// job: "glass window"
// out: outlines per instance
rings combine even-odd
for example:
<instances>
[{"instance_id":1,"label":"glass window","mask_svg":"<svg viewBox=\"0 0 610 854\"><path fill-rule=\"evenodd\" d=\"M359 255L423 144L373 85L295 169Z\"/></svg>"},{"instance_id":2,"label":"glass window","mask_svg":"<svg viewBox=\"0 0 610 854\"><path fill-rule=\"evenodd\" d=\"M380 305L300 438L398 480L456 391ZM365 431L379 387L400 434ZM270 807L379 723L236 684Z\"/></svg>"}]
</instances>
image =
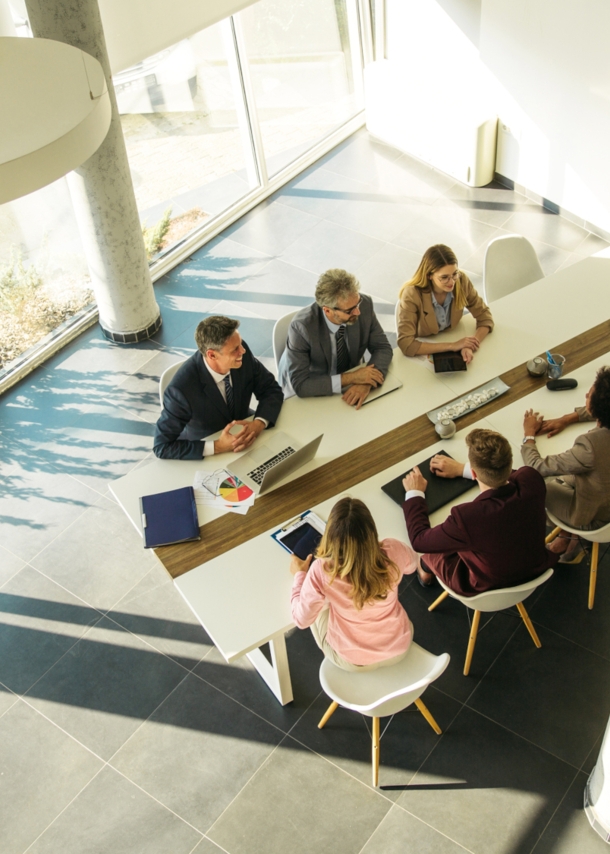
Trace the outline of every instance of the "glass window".
<instances>
[{"instance_id":1,"label":"glass window","mask_svg":"<svg viewBox=\"0 0 610 854\"><path fill-rule=\"evenodd\" d=\"M355 0L262 0L239 13L269 175L275 174L324 137L363 109L362 73L357 14Z\"/></svg>"},{"instance_id":2,"label":"glass window","mask_svg":"<svg viewBox=\"0 0 610 854\"><path fill-rule=\"evenodd\" d=\"M113 77L140 217L146 227L147 247L151 258L175 244L187 234L230 206L258 185L236 59L230 37L229 21L208 28L118 74Z\"/></svg>"}]
</instances>

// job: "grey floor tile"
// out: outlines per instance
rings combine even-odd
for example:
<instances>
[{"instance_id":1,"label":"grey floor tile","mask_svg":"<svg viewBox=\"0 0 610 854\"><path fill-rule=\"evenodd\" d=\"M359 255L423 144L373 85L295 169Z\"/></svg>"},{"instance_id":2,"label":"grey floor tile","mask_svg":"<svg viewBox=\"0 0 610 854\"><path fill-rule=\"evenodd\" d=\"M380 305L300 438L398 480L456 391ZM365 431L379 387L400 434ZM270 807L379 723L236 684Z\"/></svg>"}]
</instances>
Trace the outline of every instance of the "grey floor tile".
<instances>
[{"instance_id":1,"label":"grey floor tile","mask_svg":"<svg viewBox=\"0 0 610 854\"><path fill-rule=\"evenodd\" d=\"M0 546L0 588L14 576L18 571L24 567L25 561Z\"/></svg>"},{"instance_id":2,"label":"grey floor tile","mask_svg":"<svg viewBox=\"0 0 610 854\"><path fill-rule=\"evenodd\" d=\"M506 231L522 234L529 239L551 245L569 252L576 251L588 234L586 230L563 218L546 210L540 206L530 206L526 209L514 213L503 226Z\"/></svg>"},{"instance_id":3,"label":"grey floor tile","mask_svg":"<svg viewBox=\"0 0 610 854\"><path fill-rule=\"evenodd\" d=\"M224 850L211 841L211 840L204 836L199 844L193 850L192 854L221 854Z\"/></svg>"},{"instance_id":4,"label":"grey floor tile","mask_svg":"<svg viewBox=\"0 0 610 854\"><path fill-rule=\"evenodd\" d=\"M237 242L264 252L271 256L279 254L296 239L319 222L319 218L296 208L282 204L281 200L269 201L258 206L225 231L226 236Z\"/></svg>"},{"instance_id":5,"label":"grey floor tile","mask_svg":"<svg viewBox=\"0 0 610 854\"><path fill-rule=\"evenodd\" d=\"M575 252L580 255L589 256L603 250L607 249L610 245L610 243L597 235L592 233L586 233L586 235L581 243L576 248Z\"/></svg>"},{"instance_id":6,"label":"grey floor tile","mask_svg":"<svg viewBox=\"0 0 610 854\"><path fill-rule=\"evenodd\" d=\"M575 253L570 253L567 257L559 266L557 269L558 271L570 266L580 261L584 260L585 256Z\"/></svg>"},{"instance_id":7,"label":"grey floor tile","mask_svg":"<svg viewBox=\"0 0 610 854\"><path fill-rule=\"evenodd\" d=\"M484 196L477 198L470 198L465 195L463 199L451 199L445 195L435 202L434 207L439 209L459 211L463 215L467 215L471 219L495 227L503 227L513 213L524 209L525 204L508 201L495 201ZM485 187L480 189L484 191Z\"/></svg>"},{"instance_id":8,"label":"grey floor tile","mask_svg":"<svg viewBox=\"0 0 610 854\"><path fill-rule=\"evenodd\" d=\"M364 847L361 854L462 854L466 849L418 819L408 813L400 807L394 806L386 816Z\"/></svg>"},{"instance_id":9,"label":"grey floor tile","mask_svg":"<svg viewBox=\"0 0 610 854\"><path fill-rule=\"evenodd\" d=\"M115 503L103 497L97 506L91 508L72 526L33 559L33 565L43 573L91 605L101 610L108 610L127 594L150 570L156 559L150 551L143 548L142 540L121 508Z\"/></svg>"},{"instance_id":10,"label":"grey floor tile","mask_svg":"<svg viewBox=\"0 0 610 854\"><path fill-rule=\"evenodd\" d=\"M311 752L303 749L287 738L210 830L207 835L232 854L273 854L288 851L298 854L306 854L331 850L337 854L358 854L390 807L390 801L367 788Z\"/></svg>"},{"instance_id":11,"label":"grey floor tile","mask_svg":"<svg viewBox=\"0 0 610 854\"><path fill-rule=\"evenodd\" d=\"M0 592L0 680L13 691L22 693L26 691L46 672L84 635L89 628L101 619L101 614L70 593L29 566L25 567L7 583Z\"/></svg>"},{"instance_id":12,"label":"grey floor tile","mask_svg":"<svg viewBox=\"0 0 610 854\"><path fill-rule=\"evenodd\" d=\"M567 260L571 253L555 246L532 238L525 234L527 238L535 249L545 276L549 275L557 271ZM463 259L460 257L460 263L464 269L472 270L478 274L483 274L485 252L488 244L485 243L471 255ZM496 231L495 237L504 236L511 233L522 233L520 232L511 232L506 226Z\"/></svg>"},{"instance_id":13,"label":"grey floor tile","mask_svg":"<svg viewBox=\"0 0 610 854\"><path fill-rule=\"evenodd\" d=\"M405 230L414 217L413 212L410 205L394 201L378 201L373 198L361 201L352 199L341 201L336 209L327 219L340 225L361 233L382 240L389 241Z\"/></svg>"},{"instance_id":14,"label":"grey floor tile","mask_svg":"<svg viewBox=\"0 0 610 854\"><path fill-rule=\"evenodd\" d=\"M421 254L387 243L362 265L356 269L355 273L360 282L362 291L387 300L394 303L398 300L398 296L401 286L413 275L421 260Z\"/></svg>"},{"instance_id":15,"label":"grey floor tile","mask_svg":"<svg viewBox=\"0 0 610 854\"><path fill-rule=\"evenodd\" d=\"M18 696L10 691L4 684L0 683L0 717L6 713L18 700Z\"/></svg>"},{"instance_id":16,"label":"grey floor tile","mask_svg":"<svg viewBox=\"0 0 610 854\"><path fill-rule=\"evenodd\" d=\"M564 799L557 810L534 850L533 854L603 854L608 851L608 845L591 827L583 808L583 796L587 775L579 772Z\"/></svg>"},{"instance_id":17,"label":"grey floor tile","mask_svg":"<svg viewBox=\"0 0 610 854\"><path fill-rule=\"evenodd\" d=\"M189 854L200 838L200 834L112 769L106 766L31 847L31 854L84 854L146 854Z\"/></svg>"},{"instance_id":18,"label":"grey floor tile","mask_svg":"<svg viewBox=\"0 0 610 854\"><path fill-rule=\"evenodd\" d=\"M208 654L213 645L209 637L170 579L166 579L164 583L150 588L150 573L128 593L124 600L119 601L107 615L134 634L142 638L159 651L179 662L184 668L192 669Z\"/></svg>"},{"instance_id":19,"label":"grey floor tile","mask_svg":"<svg viewBox=\"0 0 610 854\"><path fill-rule=\"evenodd\" d=\"M608 661L539 626L536 626L543 647L537 650L525 628L520 628L500 655L468 701L468 705L576 767L580 767L606 724L610 710L610 676Z\"/></svg>"},{"instance_id":20,"label":"grey floor tile","mask_svg":"<svg viewBox=\"0 0 610 854\"><path fill-rule=\"evenodd\" d=\"M353 711L339 708L321 731L316 727L332 701L323 693L290 732L291 736L326 758L367 785L372 786L370 720ZM439 738L414 705L391 718L383 718L380 725L383 736L381 741L379 785L387 796L392 798L400 796L400 789L391 788L407 785L429 754L437 745ZM447 728L460 709L462 704L430 686L422 699L443 731Z\"/></svg>"},{"instance_id":21,"label":"grey floor tile","mask_svg":"<svg viewBox=\"0 0 610 854\"><path fill-rule=\"evenodd\" d=\"M398 803L411 813L475 854L498 854L530 852L574 778L574 769L547 753L490 721L467 709L463 709L406 791L402 793Z\"/></svg>"},{"instance_id":22,"label":"grey floor tile","mask_svg":"<svg viewBox=\"0 0 610 854\"><path fill-rule=\"evenodd\" d=\"M281 732L210 686L193 676L189 676L111 760L111 764L163 804L204 833L238 794L281 740Z\"/></svg>"},{"instance_id":23,"label":"grey floor tile","mask_svg":"<svg viewBox=\"0 0 610 854\"><path fill-rule=\"evenodd\" d=\"M341 268L352 271L362 264L382 247L382 242L378 240L332 223L324 221L308 231L288 247L282 254L282 260L319 274L330 268Z\"/></svg>"},{"instance_id":24,"label":"grey floor tile","mask_svg":"<svg viewBox=\"0 0 610 854\"><path fill-rule=\"evenodd\" d=\"M371 188L361 180L355 180L326 169L315 166L281 189L276 196L282 203L322 218L327 218L335 212L343 200L365 200L371 196Z\"/></svg>"},{"instance_id":25,"label":"grey floor tile","mask_svg":"<svg viewBox=\"0 0 610 854\"><path fill-rule=\"evenodd\" d=\"M282 304L286 306L286 313L291 310L300 308L312 301L318 277L318 273L287 263L280 259L273 259L255 275L246 280L234 294L235 298L245 302L250 301L254 303L263 296L269 301L275 304Z\"/></svg>"},{"instance_id":26,"label":"grey floor tile","mask_svg":"<svg viewBox=\"0 0 610 854\"><path fill-rule=\"evenodd\" d=\"M462 266L468 266L467 261L480 247L484 246L499 233L496 227L472 219L469 215L455 207L446 209L435 205L428 210L423 210L418 218L408 225L405 231L393 238L391 242L401 247L422 255L429 246L441 243L447 245L453 250Z\"/></svg>"},{"instance_id":27,"label":"grey floor tile","mask_svg":"<svg viewBox=\"0 0 610 854\"><path fill-rule=\"evenodd\" d=\"M3 854L21 854L44 830L94 776L103 764L96 757L23 702L19 701L0 720L0 822Z\"/></svg>"},{"instance_id":28,"label":"grey floor tile","mask_svg":"<svg viewBox=\"0 0 610 854\"><path fill-rule=\"evenodd\" d=\"M184 669L105 617L49 671L28 693L27 700L80 742L105 759L113 755L155 709L186 676Z\"/></svg>"},{"instance_id":29,"label":"grey floor tile","mask_svg":"<svg viewBox=\"0 0 610 854\"><path fill-rule=\"evenodd\" d=\"M112 391L112 401L126 411L151 424L155 424L159 417L161 410L159 395L159 380L162 373L169 367L184 358L168 350L162 350L154 355L150 360L123 381L119 387Z\"/></svg>"}]
</instances>

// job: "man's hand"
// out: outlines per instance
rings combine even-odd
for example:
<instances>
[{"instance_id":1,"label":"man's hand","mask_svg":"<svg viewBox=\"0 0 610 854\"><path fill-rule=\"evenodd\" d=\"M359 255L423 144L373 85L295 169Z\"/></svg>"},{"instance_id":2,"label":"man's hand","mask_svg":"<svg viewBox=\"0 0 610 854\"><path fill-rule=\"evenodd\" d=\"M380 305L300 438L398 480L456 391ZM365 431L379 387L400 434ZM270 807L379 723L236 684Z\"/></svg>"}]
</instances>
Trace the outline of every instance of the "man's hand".
<instances>
[{"instance_id":1,"label":"man's hand","mask_svg":"<svg viewBox=\"0 0 610 854\"><path fill-rule=\"evenodd\" d=\"M376 387L382 384L384 380L383 373L372 364L367 365L363 365L354 370L342 374L341 379L342 385L355 384L365 384L371 386Z\"/></svg>"},{"instance_id":2,"label":"man's hand","mask_svg":"<svg viewBox=\"0 0 610 854\"><path fill-rule=\"evenodd\" d=\"M433 457L430 462L430 469L432 473L444 478L455 478L463 475L464 468L464 464L439 453Z\"/></svg>"},{"instance_id":3,"label":"man's hand","mask_svg":"<svg viewBox=\"0 0 610 854\"><path fill-rule=\"evenodd\" d=\"M540 432L543 422L543 416L538 413L535 413L531 408L525 412L523 426L524 436L534 436Z\"/></svg>"},{"instance_id":4,"label":"man's hand","mask_svg":"<svg viewBox=\"0 0 610 854\"><path fill-rule=\"evenodd\" d=\"M466 347L461 350L461 355L465 363L468 364L473 361L474 351L470 348Z\"/></svg>"},{"instance_id":5,"label":"man's hand","mask_svg":"<svg viewBox=\"0 0 610 854\"><path fill-rule=\"evenodd\" d=\"M427 482L421 474L419 469L416 465L411 472L407 474L403 480L403 486L405 491L416 490L425 492L427 486Z\"/></svg>"},{"instance_id":6,"label":"man's hand","mask_svg":"<svg viewBox=\"0 0 610 854\"><path fill-rule=\"evenodd\" d=\"M293 554L291 558L289 569L290 569L291 574L295 575L299 572L306 572L309 570L313 557L310 553L305 560L301 560L298 556Z\"/></svg>"},{"instance_id":7,"label":"man's hand","mask_svg":"<svg viewBox=\"0 0 610 854\"><path fill-rule=\"evenodd\" d=\"M231 428L237 423L233 420L224 428L219 438L214 441L214 454L222 453L233 450L233 445L235 437L230 433Z\"/></svg>"},{"instance_id":8,"label":"man's hand","mask_svg":"<svg viewBox=\"0 0 610 854\"><path fill-rule=\"evenodd\" d=\"M253 421L235 420L232 425L243 425L243 429L235 436L232 436L232 450L237 453L244 450L251 446L254 441L265 428L265 424L261 420L254 419Z\"/></svg>"},{"instance_id":9,"label":"man's hand","mask_svg":"<svg viewBox=\"0 0 610 854\"><path fill-rule=\"evenodd\" d=\"M539 432L542 434L546 434L551 437L561 432L570 424L578 422L578 416L573 414L560 417L555 419L543 420Z\"/></svg>"},{"instance_id":10,"label":"man's hand","mask_svg":"<svg viewBox=\"0 0 610 854\"><path fill-rule=\"evenodd\" d=\"M342 399L351 406L355 406L358 411L371 390L371 385L363 384L355 384L350 386L342 395Z\"/></svg>"},{"instance_id":11,"label":"man's hand","mask_svg":"<svg viewBox=\"0 0 610 854\"><path fill-rule=\"evenodd\" d=\"M447 344L447 350L451 350L457 352L466 349L470 350L474 353L480 348L480 341L474 336L468 336Z\"/></svg>"}]
</instances>

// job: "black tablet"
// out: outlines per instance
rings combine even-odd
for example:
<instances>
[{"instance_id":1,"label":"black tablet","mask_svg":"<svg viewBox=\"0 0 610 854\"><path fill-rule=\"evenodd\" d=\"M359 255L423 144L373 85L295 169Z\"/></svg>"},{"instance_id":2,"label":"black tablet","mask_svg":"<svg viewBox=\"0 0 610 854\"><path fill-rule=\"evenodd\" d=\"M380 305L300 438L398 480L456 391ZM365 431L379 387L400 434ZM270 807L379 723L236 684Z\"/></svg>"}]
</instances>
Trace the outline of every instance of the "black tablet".
<instances>
[{"instance_id":1,"label":"black tablet","mask_svg":"<svg viewBox=\"0 0 610 854\"><path fill-rule=\"evenodd\" d=\"M428 483L426 491L426 501L429 513L432 513L441 507L455 499L476 485L476 481L460 477L448 479L440 477L430 472L430 458L418 464L421 473ZM399 505L403 506L405 495L405 490L401 482L408 472L406 472L380 488ZM441 450L438 454L450 457L447 453Z\"/></svg>"},{"instance_id":2,"label":"black tablet","mask_svg":"<svg viewBox=\"0 0 610 854\"><path fill-rule=\"evenodd\" d=\"M447 351L432 354L435 373L441 373L463 371L467 371L467 365L459 352Z\"/></svg>"},{"instance_id":3,"label":"black tablet","mask_svg":"<svg viewBox=\"0 0 610 854\"><path fill-rule=\"evenodd\" d=\"M309 554L315 555L322 537L322 534L306 521L302 524L282 536L280 542L290 552L297 555L301 560L305 560Z\"/></svg>"}]
</instances>

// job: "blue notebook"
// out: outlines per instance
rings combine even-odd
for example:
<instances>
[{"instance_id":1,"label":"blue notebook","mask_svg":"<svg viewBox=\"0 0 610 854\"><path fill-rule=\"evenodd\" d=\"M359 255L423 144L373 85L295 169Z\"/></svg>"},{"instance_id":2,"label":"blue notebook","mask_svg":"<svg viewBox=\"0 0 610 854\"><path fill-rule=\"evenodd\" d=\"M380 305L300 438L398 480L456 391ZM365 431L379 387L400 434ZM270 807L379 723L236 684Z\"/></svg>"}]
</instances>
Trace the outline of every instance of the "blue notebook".
<instances>
[{"instance_id":1,"label":"blue notebook","mask_svg":"<svg viewBox=\"0 0 610 854\"><path fill-rule=\"evenodd\" d=\"M189 486L178 489L146 496L140 497L140 505L145 548L155 548L160 546L200 539L199 527L193 487Z\"/></svg>"}]
</instances>

